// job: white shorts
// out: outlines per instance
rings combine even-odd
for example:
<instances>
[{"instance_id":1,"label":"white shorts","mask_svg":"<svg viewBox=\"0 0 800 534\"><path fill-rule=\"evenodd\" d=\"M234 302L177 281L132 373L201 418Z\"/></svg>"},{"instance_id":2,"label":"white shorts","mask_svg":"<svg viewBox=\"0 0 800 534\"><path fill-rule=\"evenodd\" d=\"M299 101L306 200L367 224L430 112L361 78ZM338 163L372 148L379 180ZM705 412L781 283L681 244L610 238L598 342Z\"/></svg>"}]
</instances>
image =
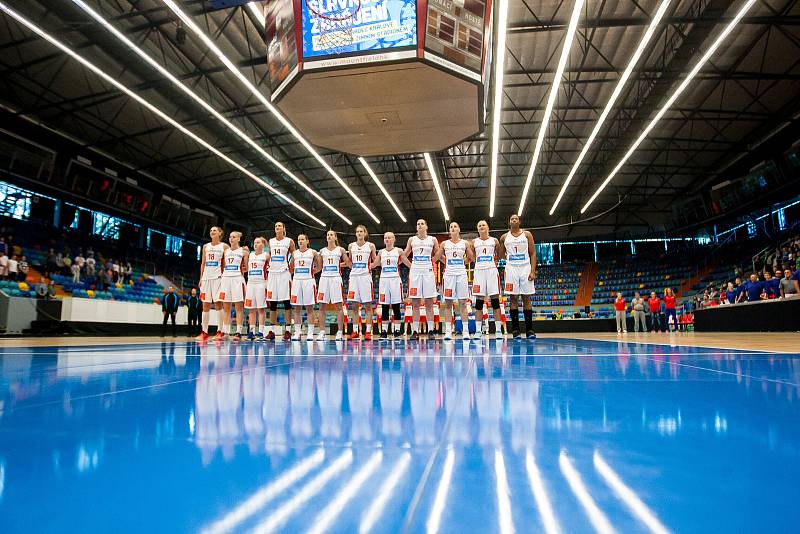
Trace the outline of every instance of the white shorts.
<instances>
[{"instance_id":1,"label":"white shorts","mask_svg":"<svg viewBox=\"0 0 800 534\"><path fill-rule=\"evenodd\" d=\"M215 279L201 280L200 285L200 299L202 302L211 303L218 302L220 298L218 298L221 286L221 278L217 278Z\"/></svg>"},{"instance_id":2,"label":"white shorts","mask_svg":"<svg viewBox=\"0 0 800 534\"><path fill-rule=\"evenodd\" d=\"M384 304L388 305L399 304L403 302L402 281L398 276L397 278L380 278L379 283L379 304Z\"/></svg>"},{"instance_id":3,"label":"white shorts","mask_svg":"<svg viewBox=\"0 0 800 534\"><path fill-rule=\"evenodd\" d=\"M526 265L520 266L506 265L505 272L505 278L504 293L511 295L531 295L535 293L535 287L533 280L528 280L531 270L531 265Z\"/></svg>"},{"instance_id":4,"label":"white shorts","mask_svg":"<svg viewBox=\"0 0 800 534\"><path fill-rule=\"evenodd\" d=\"M444 274L443 279L443 288L442 295L444 300L460 300L469 298L469 287L467 277L467 272L459 274L451 275Z\"/></svg>"},{"instance_id":5,"label":"white shorts","mask_svg":"<svg viewBox=\"0 0 800 534\"><path fill-rule=\"evenodd\" d=\"M290 300L291 275L289 271L282 271L284 272L268 273L267 286L267 301L276 301L278 302Z\"/></svg>"},{"instance_id":6,"label":"white shorts","mask_svg":"<svg viewBox=\"0 0 800 534\"><path fill-rule=\"evenodd\" d=\"M343 282L341 276L337 276L333 277L320 277L319 286L317 292L317 301L322 304L335 304L343 302Z\"/></svg>"},{"instance_id":7,"label":"white shorts","mask_svg":"<svg viewBox=\"0 0 800 534\"><path fill-rule=\"evenodd\" d=\"M266 292L266 282L250 283L248 282L246 286L245 299L245 309L261 309L267 307Z\"/></svg>"},{"instance_id":8,"label":"white shorts","mask_svg":"<svg viewBox=\"0 0 800 534\"><path fill-rule=\"evenodd\" d=\"M238 303L244 301L245 291L245 282L243 276L238 276L234 277L221 277L221 284L218 296L218 301L229 303Z\"/></svg>"},{"instance_id":9,"label":"white shorts","mask_svg":"<svg viewBox=\"0 0 800 534\"><path fill-rule=\"evenodd\" d=\"M499 273L497 269L494 268L490 269L481 269L473 271L473 280L472 291L473 295L486 297L498 295L500 294L500 284Z\"/></svg>"},{"instance_id":10,"label":"white shorts","mask_svg":"<svg viewBox=\"0 0 800 534\"><path fill-rule=\"evenodd\" d=\"M299 306L308 306L316 304L316 285L315 281L312 277L311 279L294 279L291 286L291 295L290 300L292 305Z\"/></svg>"},{"instance_id":11,"label":"white shorts","mask_svg":"<svg viewBox=\"0 0 800 534\"><path fill-rule=\"evenodd\" d=\"M432 270L430 271L410 271L409 276L409 297L418 299L427 298L435 298L437 294L437 288L434 274Z\"/></svg>"},{"instance_id":12,"label":"white shorts","mask_svg":"<svg viewBox=\"0 0 800 534\"><path fill-rule=\"evenodd\" d=\"M356 276L351 276L349 280L348 292L347 296L348 302L371 303L373 300L373 283L371 275L358 275Z\"/></svg>"}]
</instances>

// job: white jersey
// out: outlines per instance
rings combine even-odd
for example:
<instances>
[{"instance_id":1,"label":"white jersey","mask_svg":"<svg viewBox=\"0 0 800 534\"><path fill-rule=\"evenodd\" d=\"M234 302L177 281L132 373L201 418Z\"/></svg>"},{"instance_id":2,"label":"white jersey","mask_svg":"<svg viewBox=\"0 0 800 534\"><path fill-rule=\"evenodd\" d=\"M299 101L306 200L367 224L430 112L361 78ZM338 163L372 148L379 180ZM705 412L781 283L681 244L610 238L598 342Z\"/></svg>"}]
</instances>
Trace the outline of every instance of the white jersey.
<instances>
[{"instance_id":1,"label":"white jersey","mask_svg":"<svg viewBox=\"0 0 800 534\"><path fill-rule=\"evenodd\" d=\"M203 280L210 280L220 278L222 274L222 267L221 269L225 247L223 242L213 246L210 242L204 245L205 264L202 277Z\"/></svg>"},{"instance_id":2,"label":"white jersey","mask_svg":"<svg viewBox=\"0 0 800 534\"><path fill-rule=\"evenodd\" d=\"M415 235L410 238L412 250L412 262L411 271L425 271L432 272L433 268L432 257L433 249L436 242L435 238L431 236L427 236L424 240Z\"/></svg>"},{"instance_id":3,"label":"white jersey","mask_svg":"<svg viewBox=\"0 0 800 534\"><path fill-rule=\"evenodd\" d=\"M336 246L333 250L326 247L321 249L319 253L322 258L322 270L321 277L341 277L340 266L344 252L344 248Z\"/></svg>"},{"instance_id":4,"label":"white jersey","mask_svg":"<svg viewBox=\"0 0 800 534\"><path fill-rule=\"evenodd\" d=\"M253 284L264 284L266 281L266 271L267 253L263 252L260 254L252 253L249 255L247 268L248 276L248 283Z\"/></svg>"},{"instance_id":5,"label":"white jersey","mask_svg":"<svg viewBox=\"0 0 800 534\"><path fill-rule=\"evenodd\" d=\"M225 277L238 277L242 276L241 268L245 253L245 249L241 247L234 249L228 248L224 254L224 270L222 276Z\"/></svg>"},{"instance_id":6,"label":"white jersey","mask_svg":"<svg viewBox=\"0 0 800 534\"><path fill-rule=\"evenodd\" d=\"M294 280L305 280L313 278L314 251L310 249L306 249L306 251L302 252L298 248L292 255L294 266Z\"/></svg>"},{"instance_id":7,"label":"white jersey","mask_svg":"<svg viewBox=\"0 0 800 534\"><path fill-rule=\"evenodd\" d=\"M530 265L530 258L528 248L528 242L524 230L519 236L513 236L510 232L506 234L504 244L506 251L506 255L507 265L518 266Z\"/></svg>"},{"instance_id":8,"label":"white jersey","mask_svg":"<svg viewBox=\"0 0 800 534\"><path fill-rule=\"evenodd\" d=\"M496 268L495 257L495 250L498 244L498 240L495 238L490 236L485 240L476 237L473 241L473 246L475 250L476 261L475 262L475 270L493 269Z\"/></svg>"},{"instance_id":9,"label":"white jersey","mask_svg":"<svg viewBox=\"0 0 800 534\"><path fill-rule=\"evenodd\" d=\"M270 260L268 272L273 273L284 272L288 271L288 262L289 250L291 241L288 237L284 237L281 241L276 238L272 238L269 240L270 254Z\"/></svg>"},{"instance_id":10,"label":"white jersey","mask_svg":"<svg viewBox=\"0 0 800 534\"><path fill-rule=\"evenodd\" d=\"M352 264L350 275L353 276L369 275L369 263L371 256L372 244L366 241L363 245L360 246L356 243L351 243L348 248Z\"/></svg>"},{"instance_id":11,"label":"white jersey","mask_svg":"<svg viewBox=\"0 0 800 534\"><path fill-rule=\"evenodd\" d=\"M380 279L399 278L399 259L401 251L398 247L394 247L390 250L383 248L380 252L379 257L381 268Z\"/></svg>"},{"instance_id":12,"label":"white jersey","mask_svg":"<svg viewBox=\"0 0 800 534\"><path fill-rule=\"evenodd\" d=\"M449 240L444 241L443 246L444 252L443 256L445 264L445 275L458 275L466 273L465 259L467 247L467 242L463 239L456 242Z\"/></svg>"}]
</instances>

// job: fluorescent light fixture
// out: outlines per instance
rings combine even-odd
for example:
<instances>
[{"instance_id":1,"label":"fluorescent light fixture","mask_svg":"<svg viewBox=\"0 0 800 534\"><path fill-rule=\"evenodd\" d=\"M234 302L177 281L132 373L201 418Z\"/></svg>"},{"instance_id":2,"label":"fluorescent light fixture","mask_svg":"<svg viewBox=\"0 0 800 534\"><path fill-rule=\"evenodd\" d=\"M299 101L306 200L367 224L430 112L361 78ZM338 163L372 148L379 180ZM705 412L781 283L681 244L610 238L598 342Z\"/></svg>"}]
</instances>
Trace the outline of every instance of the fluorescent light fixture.
<instances>
[{"instance_id":1,"label":"fluorescent light fixture","mask_svg":"<svg viewBox=\"0 0 800 534\"><path fill-rule=\"evenodd\" d=\"M337 475L345 469L352 463L353 455L351 450L348 450L341 455L329 466L307 484L297 493L285 503L268 515L266 519L254 528L251 532L256 533L263 533L272 532L276 530L301 506L313 497L320 491Z\"/></svg>"},{"instance_id":2,"label":"fluorescent light fixture","mask_svg":"<svg viewBox=\"0 0 800 534\"><path fill-rule=\"evenodd\" d=\"M439 201L444 217L446 223L450 220L440 183L437 176L434 164L429 153L424 153L424 158L429 170Z\"/></svg>"},{"instance_id":3,"label":"fluorescent light fixture","mask_svg":"<svg viewBox=\"0 0 800 534\"><path fill-rule=\"evenodd\" d=\"M559 466L572 491L583 508L595 530L600 534L611 534L615 532L608 519L605 514L601 511L588 491L580 476L563 450L559 454Z\"/></svg>"},{"instance_id":4,"label":"fluorescent light fixture","mask_svg":"<svg viewBox=\"0 0 800 534\"><path fill-rule=\"evenodd\" d=\"M166 78L176 87L182 91L222 123L231 131L254 149L262 156L301 187L345 221L348 225L352 225L351 221L329 203L304 181L299 178L240 129L222 115L206 101L190 89L129 39L89 6L82 0L71 0L80 8L134 52L144 61L159 72L162 76ZM256 7L249 3L248 6Z\"/></svg>"},{"instance_id":5,"label":"fluorescent light fixture","mask_svg":"<svg viewBox=\"0 0 800 534\"><path fill-rule=\"evenodd\" d=\"M256 20L258 20L262 28L266 28L266 24L265 15L260 6L263 2L257 1L253 2L249 2L246 6Z\"/></svg>"},{"instance_id":6,"label":"fluorescent light fixture","mask_svg":"<svg viewBox=\"0 0 800 534\"><path fill-rule=\"evenodd\" d=\"M535 170L542 147L550 117L558 95L558 91L569 56L570 51L584 2L584 0L575 0L568 28L566 34L560 58L548 97L545 110L539 130L535 145L532 162L527 175L517 214L522 215L529 190L533 180Z\"/></svg>"},{"instance_id":7,"label":"fluorescent light fixture","mask_svg":"<svg viewBox=\"0 0 800 534\"><path fill-rule=\"evenodd\" d=\"M283 494L288 488L301 479L324 460L324 452L321 448L317 452L302 461L271 483L258 490L249 498L237 506L223 517L202 530L200 534L222 534L235 531L236 527L254 514L269 502L279 495Z\"/></svg>"},{"instance_id":8,"label":"fluorescent light fixture","mask_svg":"<svg viewBox=\"0 0 800 534\"><path fill-rule=\"evenodd\" d=\"M546 534L560 534L561 530L556 518L547 492L543 482L532 451L528 450L526 456L526 467L530 484Z\"/></svg>"},{"instance_id":9,"label":"fluorescent light fixture","mask_svg":"<svg viewBox=\"0 0 800 534\"><path fill-rule=\"evenodd\" d=\"M435 534L438 532L449 488L451 484L454 462L454 452L451 448L447 454L442 473L428 520L426 524L427 534Z\"/></svg>"},{"instance_id":10,"label":"fluorescent light fixture","mask_svg":"<svg viewBox=\"0 0 800 534\"><path fill-rule=\"evenodd\" d=\"M640 521L645 525L655 534L669 534L670 531L661 523L655 515L639 497L622 481L618 475L603 459L596 450L593 456L594 465L598 472L614 492Z\"/></svg>"},{"instance_id":11,"label":"fluorescent light fixture","mask_svg":"<svg viewBox=\"0 0 800 534\"><path fill-rule=\"evenodd\" d=\"M403 222L407 222L406 217L402 213L399 208L394 201L389 193L382 184L374 172L363 157L359 157L358 159L367 172L376 184L385 197L394 209Z\"/></svg>"},{"instance_id":12,"label":"fluorescent light fixture","mask_svg":"<svg viewBox=\"0 0 800 534\"><path fill-rule=\"evenodd\" d=\"M655 33L656 28L666 12L671 0L663 0L659 6L644 35L617 84L610 98L600 116L593 130L586 141L577 159L564 182L548 215L553 215L565 192L600 131L602 126L613 108L632 72Z\"/></svg>"},{"instance_id":13,"label":"fluorescent light fixture","mask_svg":"<svg viewBox=\"0 0 800 534\"><path fill-rule=\"evenodd\" d=\"M510 492L504 460L503 453L499 450L495 450L495 457L496 491L497 492L499 532L502 534L514 534L514 529L510 501Z\"/></svg>"},{"instance_id":14,"label":"fluorescent light fixture","mask_svg":"<svg viewBox=\"0 0 800 534\"><path fill-rule=\"evenodd\" d=\"M212 51L217 57L228 69L251 93L266 109L276 117L279 121L306 149L356 202L378 225L380 221L373 213L316 150L300 133L279 111L240 71L236 66L177 4L174 0L161 0L164 4L168 6L208 49Z\"/></svg>"},{"instance_id":15,"label":"fluorescent light fixture","mask_svg":"<svg viewBox=\"0 0 800 534\"><path fill-rule=\"evenodd\" d=\"M313 220L320 225L325 226L324 222L312 214L289 197L282 193L235 161L189 130L184 126L135 92L124 85L100 68L74 51L61 41L47 33L41 28L18 13L4 3L0 1L0 9L26 27L80 63L105 81L124 93L154 114L180 131L233 167L241 172L266 189Z\"/></svg>"},{"instance_id":16,"label":"fluorescent light fixture","mask_svg":"<svg viewBox=\"0 0 800 534\"><path fill-rule=\"evenodd\" d=\"M365 465L360 468L346 484L338 489L336 496L319 514L308 531L308 534L321 534L327 530L331 524L339 515L347 504L375 471L381 463L383 454L379 451L372 455Z\"/></svg>"},{"instance_id":17,"label":"fluorescent light fixture","mask_svg":"<svg viewBox=\"0 0 800 534\"><path fill-rule=\"evenodd\" d=\"M407 469L410 463L411 457L410 453L405 453L396 463L383 484L378 491L377 496L362 517L359 529L359 534L365 534L371 531L376 521L382 514L388 500L400 479Z\"/></svg>"},{"instance_id":18,"label":"fluorescent light fixture","mask_svg":"<svg viewBox=\"0 0 800 534\"><path fill-rule=\"evenodd\" d=\"M495 208L497 181L501 121L505 56L506 50L506 41L508 10L508 0L498 0L498 26L496 54L494 59L495 63L493 105L492 142L490 177L490 197L489 218L493 217Z\"/></svg>"},{"instance_id":19,"label":"fluorescent light fixture","mask_svg":"<svg viewBox=\"0 0 800 534\"><path fill-rule=\"evenodd\" d=\"M757 0L748 0L740 9L736 15L729 23L695 65L663 106L628 150L623 157L583 207L580 213L584 213L605 188L651 131L686 88L702 67L710 58L750 8L755 4Z\"/></svg>"}]
</instances>

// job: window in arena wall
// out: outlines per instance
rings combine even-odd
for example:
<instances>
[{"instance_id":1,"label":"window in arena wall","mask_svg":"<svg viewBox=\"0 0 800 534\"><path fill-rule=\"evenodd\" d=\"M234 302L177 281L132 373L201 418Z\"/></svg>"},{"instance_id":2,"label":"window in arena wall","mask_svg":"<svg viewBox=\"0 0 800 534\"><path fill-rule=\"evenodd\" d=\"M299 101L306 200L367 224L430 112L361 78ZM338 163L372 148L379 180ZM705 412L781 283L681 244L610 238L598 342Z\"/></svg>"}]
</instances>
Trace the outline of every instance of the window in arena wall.
<instances>
[{"instance_id":1,"label":"window in arena wall","mask_svg":"<svg viewBox=\"0 0 800 534\"><path fill-rule=\"evenodd\" d=\"M119 235L120 225L123 221L115 217L99 212L93 212L93 233L107 239L119 239Z\"/></svg>"},{"instance_id":2,"label":"window in arena wall","mask_svg":"<svg viewBox=\"0 0 800 534\"><path fill-rule=\"evenodd\" d=\"M10 217L19 220L25 220L29 219L30 215L31 198L33 193L24 189L18 188L10 184L4 182L0 182L0 215Z\"/></svg>"}]
</instances>

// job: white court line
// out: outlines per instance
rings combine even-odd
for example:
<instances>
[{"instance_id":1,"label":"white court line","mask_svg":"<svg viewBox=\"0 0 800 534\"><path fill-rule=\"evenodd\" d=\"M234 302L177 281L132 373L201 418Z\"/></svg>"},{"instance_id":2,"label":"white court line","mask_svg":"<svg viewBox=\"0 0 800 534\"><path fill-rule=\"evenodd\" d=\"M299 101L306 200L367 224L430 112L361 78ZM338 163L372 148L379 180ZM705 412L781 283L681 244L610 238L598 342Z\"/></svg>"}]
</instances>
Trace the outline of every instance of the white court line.
<instances>
[{"instance_id":1,"label":"white court line","mask_svg":"<svg viewBox=\"0 0 800 534\"><path fill-rule=\"evenodd\" d=\"M325 452L320 448L316 453L300 462L271 483L260 488L246 500L220 519L201 530L201 534L222 534L232 531L242 522L254 514L270 501L290 487L323 461Z\"/></svg>"},{"instance_id":2,"label":"white court line","mask_svg":"<svg viewBox=\"0 0 800 534\"><path fill-rule=\"evenodd\" d=\"M699 370L711 372L719 374L737 377L747 378L751 380L767 382L797 387L800 387L799 383L785 380L755 376L748 374L722 370L688 364L677 362L673 362L666 360L656 360L649 358L644 359L658 363L663 363L669 365L689 368Z\"/></svg>"},{"instance_id":3,"label":"white court line","mask_svg":"<svg viewBox=\"0 0 800 534\"><path fill-rule=\"evenodd\" d=\"M655 534L669 534L670 531L662 524L651 510L647 506L621 479L613 469L603 460L598 451L594 451L593 460L595 467L599 473L616 494L638 519L643 523Z\"/></svg>"},{"instance_id":4,"label":"white court line","mask_svg":"<svg viewBox=\"0 0 800 534\"><path fill-rule=\"evenodd\" d=\"M347 450L322 472L304 486L297 494L267 516L261 523L254 528L251 532L256 533L264 533L271 532L277 529L301 506L323 489L328 482L351 464L353 459L353 454L351 450Z\"/></svg>"},{"instance_id":5,"label":"white court line","mask_svg":"<svg viewBox=\"0 0 800 534\"><path fill-rule=\"evenodd\" d=\"M307 534L321 534L326 531L343 510L347 503L351 500L366 481L375 471L380 464L383 456L382 452L378 451L356 473L338 492L335 497L319 514Z\"/></svg>"},{"instance_id":6,"label":"white court line","mask_svg":"<svg viewBox=\"0 0 800 534\"><path fill-rule=\"evenodd\" d=\"M526 467L530 484L546 534L560 534L561 530L552 508L551 503L532 452L529 448L526 455Z\"/></svg>"},{"instance_id":7,"label":"white court line","mask_svg":"<svg viewBox=\"0 0 800 534\"><path fill-rule=\"evenodd\" d=\"M410 464L411 457L411 453L406 453L398 460L378 492L377 496L362 517L358 533L363 534L369 532L377 520L381 515L392 492L402 476Z\"/></svg>"},{"instance_id":8,"label":"white court line","mask_svg":"<svg viewBox=\"0 0 800 534\"><path fill-rule=\"evenodd\" d=\"M515 531L513 523L510 500L510 492L504 460L503 453L499 450L495 450L495 457L496 488L498 504L498 514L499 530L501 534L513 534Z\"/></svg>"},{"instance_id":9,"label":"white court line","mask_svg":"<svg viewBox=\"0 0 800 534\"><path fill-rule=\"evenodd\" d=\"M615 532L608 519L605 514L601 511L588 491L580 476L563 450L559 454L559 466L569 485L574 494L585 511L590 521L597 532L601 534L611 534Z\"/></svg>"},{"instance_id":10,"label":"white court line","mask_svg":"<svg viewBox=\"0 0 800 534\"><path fill-rule=\"evenodd\" d=\"M437 490L435 498L426 526L428 534L436 534L439 528L442 514L444 509L449 488L451 484L454 462L454 451L450 448L447 455Z\"/></svg>"}]
</instances>

